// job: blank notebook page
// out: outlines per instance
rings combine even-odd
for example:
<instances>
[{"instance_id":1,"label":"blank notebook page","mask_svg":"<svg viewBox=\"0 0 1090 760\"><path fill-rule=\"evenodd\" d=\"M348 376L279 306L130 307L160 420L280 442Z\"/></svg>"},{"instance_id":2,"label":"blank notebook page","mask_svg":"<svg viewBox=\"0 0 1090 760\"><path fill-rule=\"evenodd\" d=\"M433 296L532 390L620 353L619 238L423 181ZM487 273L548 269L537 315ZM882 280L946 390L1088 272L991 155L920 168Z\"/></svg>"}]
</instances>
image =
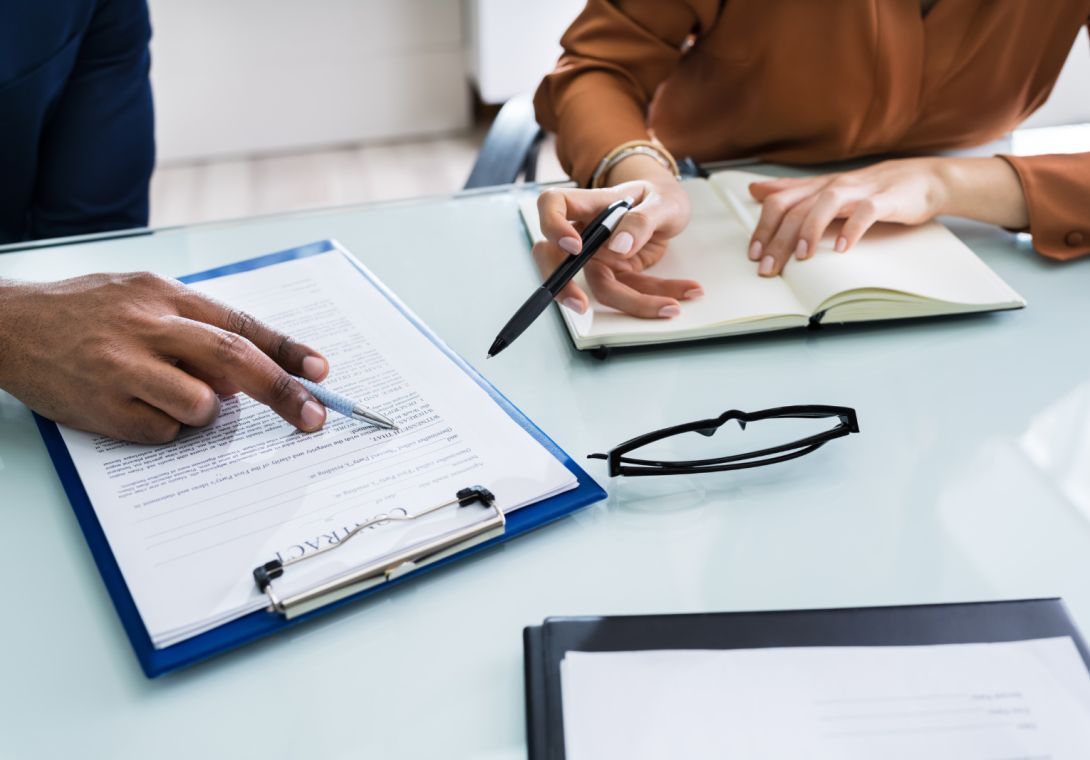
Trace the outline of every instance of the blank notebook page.
<instances>
[{"instance_id":1,"label":"blank notebook page","mask_svg":"<svg viewBox=\"0 0 1090 760\"><path fill-rule=\"evenodd\" d=\"M783 278L797 295L808 313L816 312L826 300L839 293L863 289L899 292L943 302L978 305L997 304L1023 305L1023 300L955 235L942 225L935 221L920 225L877 224L849 252L837 253L834 248L841 224L837 221L824 236L813 257L804 261L791 260L785 268ZM761 206L749 195L748 184L768 177L747 172L729 171L713 175L710 181L739 216L749 220L751 230L760 216Z\"/></svg>"}]
</instances>

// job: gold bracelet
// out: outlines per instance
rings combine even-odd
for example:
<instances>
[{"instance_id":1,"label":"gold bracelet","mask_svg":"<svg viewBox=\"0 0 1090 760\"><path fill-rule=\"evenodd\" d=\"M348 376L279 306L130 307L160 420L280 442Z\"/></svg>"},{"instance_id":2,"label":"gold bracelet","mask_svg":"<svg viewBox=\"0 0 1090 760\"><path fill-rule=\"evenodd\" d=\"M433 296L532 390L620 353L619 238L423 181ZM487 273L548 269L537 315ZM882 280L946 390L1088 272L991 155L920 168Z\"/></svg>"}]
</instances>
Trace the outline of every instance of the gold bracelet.
<instances>
[{"instance_id":1,"label":"gold bracelet","mask_svg":"<svg viewBox=\"0 0 1090 760\"><path fill-rule=\"evenodd\" d=\"M680 179L678 167L675 159L660 142L647 140L637 140L624 143L618 146L611 151L600 161L591 177L590 187L595 188L601 187L610 170L623 160L633 155L646 155L654 159L670 172L674 176Z\"/></svg>"}]
</instances>

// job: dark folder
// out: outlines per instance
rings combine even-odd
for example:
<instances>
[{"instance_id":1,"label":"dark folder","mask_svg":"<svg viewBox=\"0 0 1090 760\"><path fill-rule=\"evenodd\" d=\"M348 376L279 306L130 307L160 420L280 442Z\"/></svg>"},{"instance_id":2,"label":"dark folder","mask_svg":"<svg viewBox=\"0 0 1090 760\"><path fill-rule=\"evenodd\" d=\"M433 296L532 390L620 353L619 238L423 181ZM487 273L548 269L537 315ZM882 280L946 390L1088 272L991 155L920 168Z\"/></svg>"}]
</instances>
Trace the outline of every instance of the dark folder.
<instances>
[{"instance_id":1,"label":"dark folder","mask_svg":"<svg viewBox=\"0 0 1090 760\"><path fill-rule=\"evenodd\" d=\"M665 649L725 649L832 646L892 646L1015 641L1070 636L1090 670L1090 652L1060 599L819 610L726 613L644 616L548 618L543 625L524 628L524 655L529 755L532 760L561 760L565 757L560 684L560 663L567 651L631 651Z\"/></svg>"}]
</instances>

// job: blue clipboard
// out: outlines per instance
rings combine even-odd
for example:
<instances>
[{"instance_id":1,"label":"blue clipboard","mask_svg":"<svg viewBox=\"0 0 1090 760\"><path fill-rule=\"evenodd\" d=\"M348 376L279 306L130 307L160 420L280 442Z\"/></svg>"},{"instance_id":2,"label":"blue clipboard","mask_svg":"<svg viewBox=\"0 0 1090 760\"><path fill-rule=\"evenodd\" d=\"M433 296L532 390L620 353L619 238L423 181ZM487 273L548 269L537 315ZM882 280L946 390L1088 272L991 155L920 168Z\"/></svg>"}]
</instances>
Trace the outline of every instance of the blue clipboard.
<instances>
[{"instance_id":1,"label":"blue clipboard","mask_svg":"<svg viewBox=\"0 0 1090 760\"><path fill-rule=\"evenodd\" d=\"M260 610L168 647L156 649L153 645L56 423L35 415L37 425L101 575L145 674L151 678L191 665L269 635L370 595L398 585L424 573L540 527L605 498L606 493L590 476L480 374L453 351L365 267L334 241L328 240L259 257L180 278L182 282L193 283L334 251L343 254L367 281L381 293L442 352L479 384L504 411L571 471L578 480L578 488L508 513L505 533L416 570L289 620L265 610Z\"/></svg>"}]
</instances>

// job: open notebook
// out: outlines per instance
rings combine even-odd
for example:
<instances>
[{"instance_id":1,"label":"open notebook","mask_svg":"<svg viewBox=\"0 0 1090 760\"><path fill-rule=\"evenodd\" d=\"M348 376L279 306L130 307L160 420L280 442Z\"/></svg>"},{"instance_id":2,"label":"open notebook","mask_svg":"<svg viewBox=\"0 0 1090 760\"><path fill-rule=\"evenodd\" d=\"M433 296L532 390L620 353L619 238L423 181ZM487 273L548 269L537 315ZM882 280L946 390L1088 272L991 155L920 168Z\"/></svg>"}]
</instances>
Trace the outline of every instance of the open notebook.
<instances>
[{"instance_id":1,"label":"open notebook","mask_svg":"<svg viewBox=\"0 0 1090 760\"><path fill-rule=\"evenodd\" d=\"M628 346L707 338L804 326L811 322L840 323L931 316L1021 308L1026 302L952 233L937 221L914 227L890 224L877 225L846 254L833 251L837 227L832 227L810 260L789 262L782 277L762 278L746 255L751 234L760 215L760 206L748 192L748 184L768 177L743 171L722 171L706 179L687 180L683 183L692 200L692 220L687 229L670 243L670 252L648 272L666 278L692 278L702 283L706 294L700 301L683 302L681 316L668 320L648 320L625 315L591 300L591 307L583 316L561 306L561 312L577 347ZM533 197L521 203L522 215L533 240L542 240ZM590 294L581 275L576 281Z\"/></svg>"}]
</instances>

